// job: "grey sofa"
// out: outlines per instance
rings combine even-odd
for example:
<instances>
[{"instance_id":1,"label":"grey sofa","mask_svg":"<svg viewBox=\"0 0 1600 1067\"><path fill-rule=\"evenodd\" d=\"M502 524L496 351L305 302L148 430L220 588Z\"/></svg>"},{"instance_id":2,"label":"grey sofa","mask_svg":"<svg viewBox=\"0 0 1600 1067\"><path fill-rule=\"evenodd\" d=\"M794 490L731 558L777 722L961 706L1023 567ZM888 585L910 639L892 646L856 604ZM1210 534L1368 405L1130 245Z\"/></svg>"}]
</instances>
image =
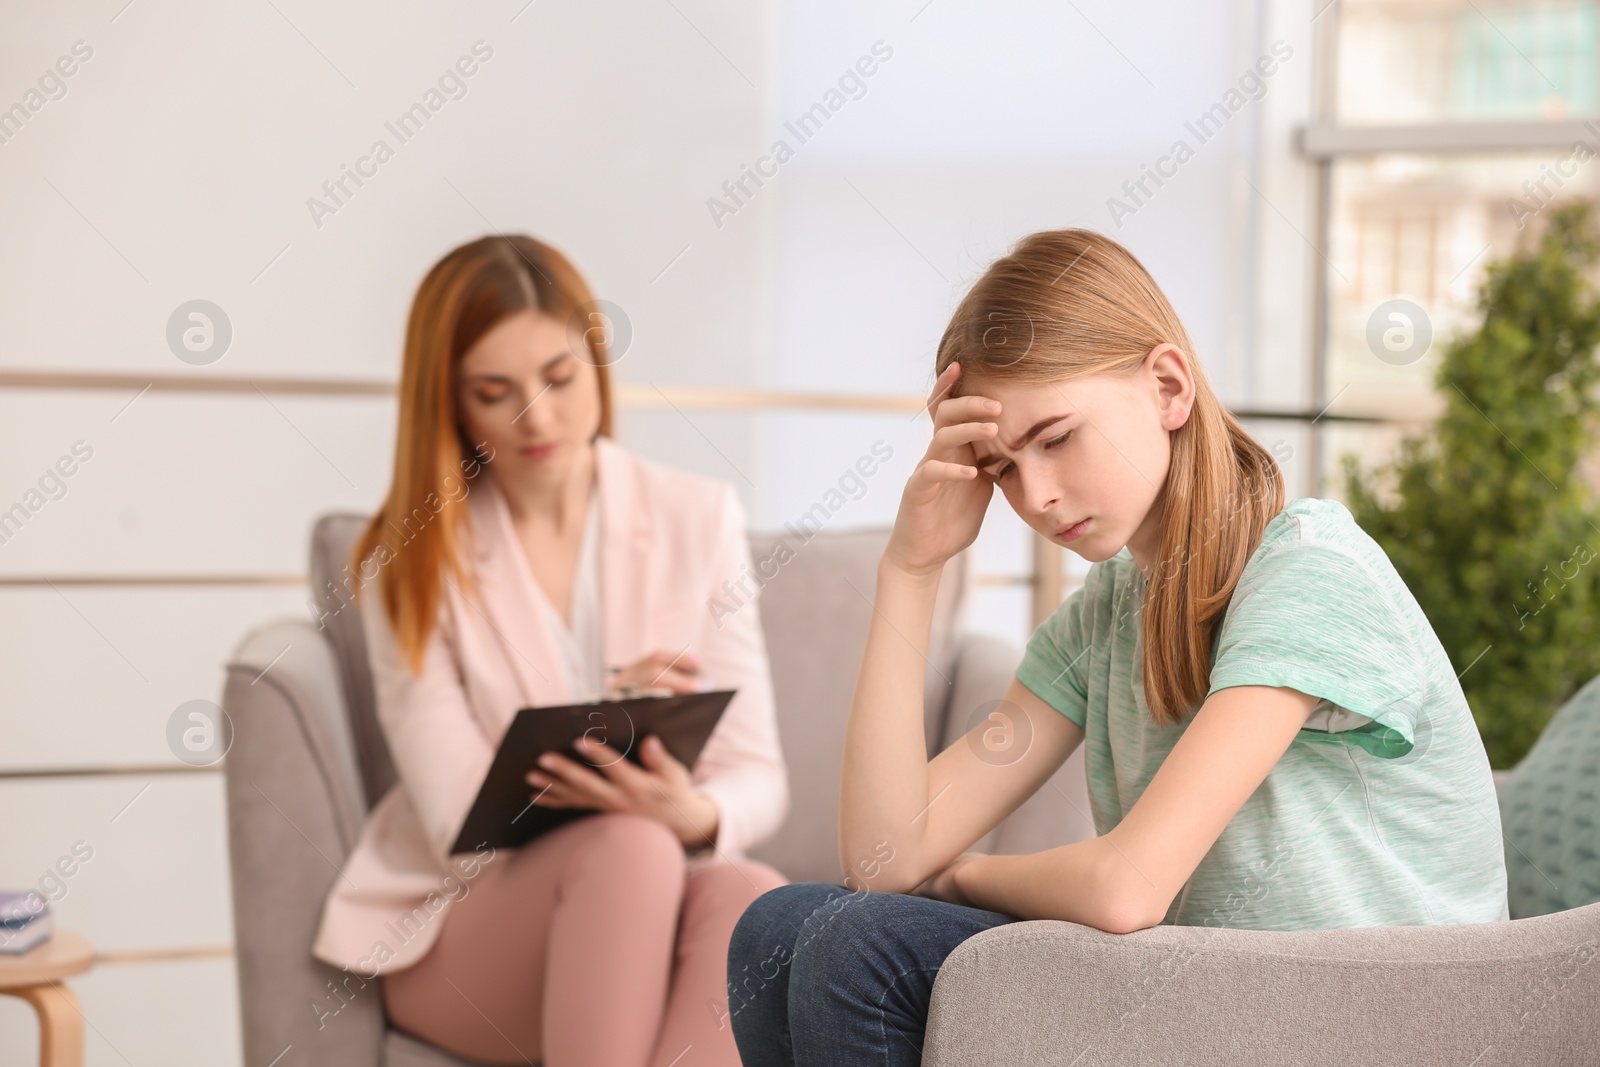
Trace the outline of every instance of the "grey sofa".
<instances>
[{"instance_id":1,"label":"grey sofa","mask_svg":"<svg viewBox=\"0 0 1600 1067\"><path fill-rule=\"evenodd\" d=\"M1064 922L1019 922L971 938L950 958L936 983L923 1062L938 1067L1038 1064L1382 1064L1474 1067L1518 1062L1553 1067L1599 1064L1600 904L1559 914L1479 927L1392 928L1296 933L1160 927L1121 937ZM376 984L318 962L308 952L324 899L371 806L395 778L375 716L358 613L341 610L321 629L309 618L270 623L244 638L229 665L223 701L235 729L226 769L238 973L246 1067L295 1064L388 1067L464 1064L387 1026ZM777 836L753 853L797 881L839 881L836 842L839 761L845 718L870 615L874 573L887 529L819 533L765 586L760 604L773 670L783 747L791 770L792 814ZM1007 643L960 631L969 577L965 558L953 561L941 589L930 649L925 712L930 755L965 732L975 711L1004 692L1021 652ZM988 852L1031 852L1091 836L1081 750L1040 791L975 847ZM361 518L324 517L312 536L310 576L325 609ZM753 556L766 559L778 537L751 534Z\"/></svg>"}]
</instances>

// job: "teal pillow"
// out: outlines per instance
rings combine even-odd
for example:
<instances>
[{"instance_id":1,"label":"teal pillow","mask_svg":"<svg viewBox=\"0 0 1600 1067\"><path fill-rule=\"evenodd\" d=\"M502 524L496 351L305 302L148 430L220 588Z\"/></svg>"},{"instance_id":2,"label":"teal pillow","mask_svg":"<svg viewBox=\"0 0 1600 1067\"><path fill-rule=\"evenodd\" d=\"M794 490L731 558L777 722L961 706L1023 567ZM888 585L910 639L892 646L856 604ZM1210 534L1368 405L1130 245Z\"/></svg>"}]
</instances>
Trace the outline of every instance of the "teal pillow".
<instances>
[{"instance_id":1,"label":"teal pillow","mask_svg":"<svg viewBox=\"0 0 1600 1067\"><path fill-rule=\"evenodd\" d=\"M1598 675L1578 691L1552 718L1531 750L1500 784L1499 801L1506 848L1509 914L1515 919L1567 910L1600 901L1600 679Z\"/></svg>"}]
</instances>

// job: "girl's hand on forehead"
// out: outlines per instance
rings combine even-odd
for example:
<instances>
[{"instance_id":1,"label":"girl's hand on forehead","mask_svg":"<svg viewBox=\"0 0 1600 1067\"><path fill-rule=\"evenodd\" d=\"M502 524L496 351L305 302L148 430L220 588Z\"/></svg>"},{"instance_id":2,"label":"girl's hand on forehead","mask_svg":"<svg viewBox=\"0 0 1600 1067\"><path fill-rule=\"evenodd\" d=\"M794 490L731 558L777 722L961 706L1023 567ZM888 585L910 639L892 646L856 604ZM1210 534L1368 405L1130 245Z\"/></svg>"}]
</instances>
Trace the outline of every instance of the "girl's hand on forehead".
<instances>
[{"instance_id":1,"label":"girl's hand on forehead","mask_svg":"<svg viewBox=\"0 0 1600 1067\"><path fill-rule=\"evenodd\" d=\"M994 489L994 480L977 468L973 442L993 439L998 433L999 402L980 395L953 397L947 395L960 376L960 363L952 363L939 377L927 402L935 429L927 451L907 483L884 560L919 578L938 574L947 560L974 542Z\"/></svg>"},{"instance_id":2,"label":"girl's hand on forehead","mask_svg":"<svg viewBox=\"0 0 1600 1067\"><path fill-rule=\"evenodd\" d=\"M940 376L926 405L934 424L936 443L940 438L940 432L948 428L956 428L944 438L946 444L980 477L987 477L977 467L977 455L971 446L973 441L991 439L998 435L998 424L994 421L1002 410L999 402L982 394L950 395L962 369L959 362L952 362Z\"/></svg>"}]
</instances>

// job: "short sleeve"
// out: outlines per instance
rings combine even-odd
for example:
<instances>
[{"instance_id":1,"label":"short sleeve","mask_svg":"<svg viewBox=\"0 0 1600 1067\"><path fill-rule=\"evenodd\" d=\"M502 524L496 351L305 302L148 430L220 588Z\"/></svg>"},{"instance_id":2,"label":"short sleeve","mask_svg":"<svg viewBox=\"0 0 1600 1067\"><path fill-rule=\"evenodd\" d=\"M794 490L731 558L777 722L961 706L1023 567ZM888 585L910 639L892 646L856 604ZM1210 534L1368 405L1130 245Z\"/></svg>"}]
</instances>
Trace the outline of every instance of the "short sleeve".
<instances>
[{"instance_id":1,"label":"short sleeve","mask_svg":"<svg viewBox=\"0 0 1600 1067\"><path fill-rule=\"evenodd\" d=\"M1340 734L1377 755L1390 758L1406 755L1416 741L1415 725L1423 705L1427 675L1413 634L1414 625L1374 564L1345 549L1322 542L1293 541L1274 548L1252 560L1233 595L1216 643L1208 695L1228 687L1254 685L1292 688L1373 720L1369 725Z\"/></svg>"},{"instance_id":2,"label":"short sleeve","mask_svg":"<svg viewBox=\"0 0 1600 1067\"><path fill-rule=\"evenodd\" d=\"M1016 673L1017 681L1082 729L1086 723L1087 689L1082 661L1087 651L1083 615L1087 584L1074 592L1047 618L1036 628L1027 645Z\"/></svg>"}]
</instances>

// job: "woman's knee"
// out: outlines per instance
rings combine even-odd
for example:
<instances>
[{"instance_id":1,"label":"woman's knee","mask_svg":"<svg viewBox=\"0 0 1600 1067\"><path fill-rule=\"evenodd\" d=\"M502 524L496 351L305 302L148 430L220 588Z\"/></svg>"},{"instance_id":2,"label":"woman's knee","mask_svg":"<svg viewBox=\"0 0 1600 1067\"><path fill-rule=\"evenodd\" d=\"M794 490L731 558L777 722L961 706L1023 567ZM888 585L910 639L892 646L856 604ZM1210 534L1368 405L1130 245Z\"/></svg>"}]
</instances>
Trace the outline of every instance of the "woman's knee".
<instances>
[{"instance_id":1,"label":"woman's knee","mask_svg":"<svg viewBox=\"0 0 1600 1067\"><path fill-rule=\"evenodd\" d=\"M624 812L604 812L581 819L578 825L583 836L582 845L576 850L574 867L577 871L603 869L609 875L618 874L652 883L681 884L685 871L686 859L683 845L672 830L659 820L643 815Z\"/></svg>"},{"instance_id":2,"label":"woman's knee","mask_svg":"<svg viewBox=\"0 0 1600 1067\"><path fill-rule=\"evenodd\" d=\"M700 872L716 886L716 894L726 899L738 899L741 911L765 893L788 884L787 880L780 872L760 861L742 859L719 864Z\"/></svg>"}]
</instances>

